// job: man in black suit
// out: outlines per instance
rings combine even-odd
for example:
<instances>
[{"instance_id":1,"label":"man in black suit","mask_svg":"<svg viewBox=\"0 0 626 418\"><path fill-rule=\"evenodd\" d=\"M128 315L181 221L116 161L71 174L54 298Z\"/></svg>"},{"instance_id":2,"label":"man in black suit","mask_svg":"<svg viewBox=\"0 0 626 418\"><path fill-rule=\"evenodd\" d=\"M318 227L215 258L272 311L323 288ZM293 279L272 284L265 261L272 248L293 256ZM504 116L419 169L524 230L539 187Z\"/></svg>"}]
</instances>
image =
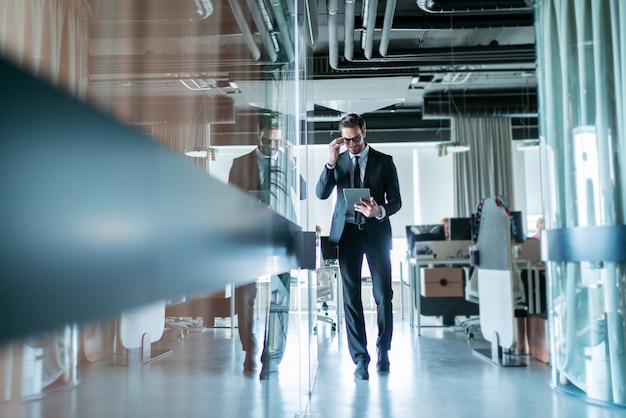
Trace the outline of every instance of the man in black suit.
<instances>
[{"instance_id":1,"label":"man in black suit","mask_svg":"<svg viewBox=\"0 0 626 418\"><path fill-rule=\"evenodd\" d=\"M296 221L296 212L290 195L292 190L300 195L301 200L306 198L306 182L297 172L295 159L293 155L293 144L284 138L281 116L277 113L270 113L259 120L257 128L258 146L251 152L234 159L229 175L229 183L235 185L241 189L250 192L281 215L294 222ZM260 378L264 380L276 377L278 373L278 366L283 357L288 329L288 318L290 299L290 272L285 272L272 278L272 293L266 326L264 346L261 357L262 367ZM255 370L256 339L253 330L254 305L257 291L255 282L235 288L235 304L238 317L238 326L242 347L246 354L244 362L244 372Z\"/></svg>"},{"instance_id":2,"label":"man in black suit","mask_svg":"<svg viewBox=\"0 0 626 418\"><path fill-rule=\"evenodd\" d=\"M378 338L376 342L377 352L377 370L383 372L389 371L388 351L391 343L393 323L392 318L391 250L392 236L389 218L401 208L401 199L397 171L391 156L377 151L366 143L366 123L358 114L348 114L339 123L340 136L329 143L330 157L320 176L316 189L316 196L321 199L327 199L336 187L337 197L329 235L329 243L339 248L339 263L343 287L344 307L349 350L356 367L354 374L357 379L366 381L369 377L368 369L370 358L367 349L367 342L361 294L361 274L363 255L366 254L372 278L374 298L377 306ZM362 200L352 208L347 206L343 190L355 187L369 188L371 197L369 201ZM340 152L340 148L345 145L347 150Z\"/></svg>"}]
</instances>

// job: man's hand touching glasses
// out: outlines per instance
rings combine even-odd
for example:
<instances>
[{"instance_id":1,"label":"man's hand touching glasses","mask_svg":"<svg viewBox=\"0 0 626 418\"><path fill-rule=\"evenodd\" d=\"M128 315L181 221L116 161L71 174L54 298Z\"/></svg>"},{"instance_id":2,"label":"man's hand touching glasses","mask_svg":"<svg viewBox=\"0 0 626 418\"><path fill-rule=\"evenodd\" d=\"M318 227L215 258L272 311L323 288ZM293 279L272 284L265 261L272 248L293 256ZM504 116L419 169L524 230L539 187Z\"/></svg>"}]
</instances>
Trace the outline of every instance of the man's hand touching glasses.
<instances>
[{"instance_id":1,"label":"man's hand touching glasses","mask_svg":"<svg viewBox=\"0 0 626 418\"><path fill-rule=\"evenodd\" d=\"M332 167L333 166L335 165L341 148L345 143L343 136L332 140L329 144L330 156L328 162L328 166Z\"/></svg>"}]
</instances>

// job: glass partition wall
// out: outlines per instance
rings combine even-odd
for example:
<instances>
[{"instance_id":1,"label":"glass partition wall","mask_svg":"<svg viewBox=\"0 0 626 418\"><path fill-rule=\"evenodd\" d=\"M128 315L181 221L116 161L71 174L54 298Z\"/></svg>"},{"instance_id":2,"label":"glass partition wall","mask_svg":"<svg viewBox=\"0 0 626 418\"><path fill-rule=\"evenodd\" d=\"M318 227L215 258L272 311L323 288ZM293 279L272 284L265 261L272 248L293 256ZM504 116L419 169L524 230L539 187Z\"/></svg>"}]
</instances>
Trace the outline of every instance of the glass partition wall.
<instances>
[{"instance_id":1,"label":"glass partition wall","mask_svg":"<svg viewBox=\"0 0 626 418\"><path fill-rule=\"evenodd\" d=\"M626 59L623 23L626 18L626 5L619 1L573 1L539 0L535 2L535 23L537 44L541 140L544 177L544 212L546 229L544 250L549 281L549 323L552 381L555 387L593 400L626 406L626 357L624 353L626 341L624 310L626 299L624 236L626 175L624 171L626 152Z\"/></svg>"},{"instance_id":2,"label":"glass partition wall","mask_svg":"<svg viewBox=\"0 0 626 418\"><path fill-rule=\"evenodd\" d=\"M148 136L217 179L235 186L305 230L314 230L309 224L307 200L313 187L306 175L306 162L296 156L307 155L305 90L307 49L301 45L305 28L299 2L283 1L262 2L237 0L215 2L194 0L174 1L21 0L0 2L0 55ZM292 269L282 283L267 276L258 277L255 320L258 362L267 334L289 332L288 343L281 367L291 389L285 412L292 416L304 412L312 388L317 361L315 340L309 311L316 308L300 301L314 301L308 273ZM81 369L97 361L107 361L121 350L118 335L119 317L96 324L73 326L60 333L59 342L64 350L61 367L73 369L62 383L78 384ZM211 347L177 365L180 373L173 373L180 392L185 390L185 371L191 372L198 365L209 373L233 362L238 374L244 361L235 323L226 321L226 325L200 324L232 342L225 351L209 354ZM12 389L17 373L36 373L37 365L29 372L21 363L29 361L4 350L0 352L1 411L4 404L46 394L47 384L39 378L33 391L21 392ZM269 306L277 295L284 297L285 287L293 289L285 307L291 317L287 330L266 328ZM256 416L271 416L269 403L281 402L280 387L275 385L260 389L251 396L259 396ZM235 180L235 161L252 156L254 162L241 177L248 178L250 184ZM230 286L221 295L208 295L217 299L232 297L224 307L228 313L214 315L232 317L234 303ZM237 407L236 402L207 393L214 398L216 412ZM126 404L128 416L140 406L140 398ZM214 317L182 311L181 316L206 320ZM214 196L216 213L228 209L220 203L220 196ZM185 303L207 294L179 295ZM261 154L267 154L272 163L263 166ZM171 330L166 329L162 338L167 345ZM19 340L14 347L32 344ZM285 169L275 171L274 163ZM233 233L238 233L237 225L232 225ZM93 344L101 344L92 354ZM165 393L160 402L168 402ZM40 350L32 354L41 358ZM241 388L224 388L229 392ZM33 375L20 378L38 379Z\"/></svg>"}]
</instances>

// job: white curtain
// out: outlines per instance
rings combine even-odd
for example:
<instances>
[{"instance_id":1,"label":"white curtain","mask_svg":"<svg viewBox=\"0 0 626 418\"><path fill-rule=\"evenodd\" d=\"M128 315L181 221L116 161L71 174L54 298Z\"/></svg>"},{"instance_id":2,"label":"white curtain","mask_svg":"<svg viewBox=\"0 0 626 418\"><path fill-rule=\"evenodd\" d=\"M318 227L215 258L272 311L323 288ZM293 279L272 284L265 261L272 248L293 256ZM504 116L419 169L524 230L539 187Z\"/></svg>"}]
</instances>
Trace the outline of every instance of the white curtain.
<instances>
[{"instance_id":1,"label":"white curtain","mask_svg":"<svg viewBox=\"0 0 626 418\"><path fill-rule=\"evenodd\" d=\"M89 8L83 0L0 0L0 55L19 66L64 89L76 97L85 98L87 89L88 29Z\"/></svg>"},{"instance_id":2,"label":"white curtain","mask_svg":"<svg viewBox=\"0 0 626 418\"><path fill-rule=\"evenodd\" d=\"M195 150L208 147L207 138L210 134L210 124L154 124L142 127L143 131L148 135L171 150L179 154L183 154L187 150ZM201 168L207 169L207 160L200 158L190 158L188 159Z\"/></svg>"},{"instance_id":3,"label":"white curtain","mask_svg":"<svg viewBox=\"0 0 626 418\"><path fill-rule=\"evenodd\" d=\"M471 149L467 152L454 154L454 178L455 216L462 217L468 217L475 212L477 204L480 200L498 195L502 195L511 207L515 207L513 200L511 148L512 133L510 118L452 118L451 125L453 142L468 144Z\"/></svg>"}]
</instances>

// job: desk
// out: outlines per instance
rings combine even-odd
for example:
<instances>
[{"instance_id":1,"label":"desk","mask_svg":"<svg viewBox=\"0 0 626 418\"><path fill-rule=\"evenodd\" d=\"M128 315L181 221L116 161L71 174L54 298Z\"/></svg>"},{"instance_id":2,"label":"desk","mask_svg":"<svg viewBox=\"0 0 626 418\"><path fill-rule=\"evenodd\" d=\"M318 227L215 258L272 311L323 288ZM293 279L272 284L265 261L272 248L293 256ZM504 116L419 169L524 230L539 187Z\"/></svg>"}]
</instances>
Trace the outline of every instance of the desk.
<instances>
[{"instance_id":1,"label":"desk","mask_svg":"<svg viewBox=\"0 0 626 418\"><path fill-rule=\"evenodd\" d=\"M438 259L434 258L422 259L408 256L406 261L409 273L409 299L410 327L415 326L415 312L417 312L417 321L418 335L421 335L421 281L422 267L433 267L434 265L459 266L464 269L467 277L469 277L469 259Z\"/></svg>"},{"instance_id":2,"label":"desk","mask_svg":"<svg viewBox=\"0 0 626 418\"><path fill-rule=\"evenodd\" d=\"M407 255L406 260L409 276L408 284L409 290L409 318L411 327L417 326L418 330L418 335L421 335L421 297L422 267L433 267L434 265L453 266L460 266L465 270L467 279L469 281L469 259L442 259L432 258L422 259L411 257ZM516 268L526 268L528 273L528 288L526 292L527 297L528 311L529 314L541 313L541 296L540 271L544 269L544 265L531 260L515 259ZM415 320L415 312L417 312L417 317ZM401 277L401 287L403 281Z\"/></svg>"}]
</instances>

